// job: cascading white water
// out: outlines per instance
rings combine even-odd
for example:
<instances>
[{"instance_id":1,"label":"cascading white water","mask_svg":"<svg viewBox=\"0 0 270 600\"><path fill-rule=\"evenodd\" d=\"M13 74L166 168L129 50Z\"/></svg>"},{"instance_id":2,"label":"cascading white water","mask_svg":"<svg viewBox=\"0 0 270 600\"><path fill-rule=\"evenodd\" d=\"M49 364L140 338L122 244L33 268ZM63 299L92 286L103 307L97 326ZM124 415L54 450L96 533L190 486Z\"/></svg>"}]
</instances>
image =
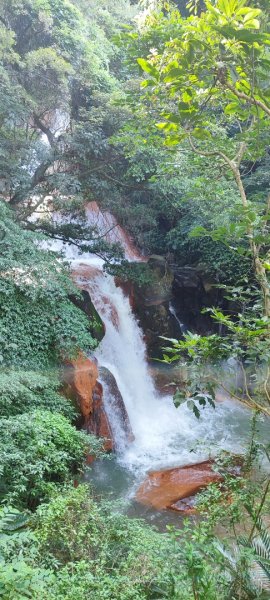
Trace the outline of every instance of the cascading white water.
<instances>
[{"instance_id":1,"label":"cascading white water","mask_svg":"<svg viewBox=\"0 0 270 600\"><path fill-rule=\"evenodd\" d=\"M155 388L148 370L145 346L142 333L131 309L129 301L120 288L116 287L113 277L101 273L89 280L88 287L92 299L105 325L106 333L95 354L99 365L107 368L113 373L125 403L135 438L134 442L128 446L119 443L119 461L125 466L142 474L149 469L193 463L208 457L210 448L214 455L219 447L236 452L242 450L239 441L239 428L242 420L247 421L246 411L228 401L218 404L215 410L208 408L203 411L200 420L196 420L192 412L185 406L175 409L171 396L161 397ZM116 417L110 414L110 406L107 402L108 417ZM196 449L198 442L202 442L203 447Z\"/></svg>"},{"instance_id":2,"label":"cascading white water","mask_svg":"<svg viewBox=\"0 0 270 600\"><path fill-rule=\"evenodd\" d=\"M105 406L117 438L118 460L122 465L142 476L149 469L179 466L197 462L208 457L210 452L213 456L220 448L235 452L242 452L241 443L247 437L249 417L248 412L240 406L228 400L218 403L215 410L209 407L202 411L199 421L185 405L176 410L171 396L163 397L157 392L148 370L145 346L142 333L130 307L129 299L125 296L121 288L116 285L113 277L102 273L102 261L91 254L78 255L78 249L58 243L53 243L54 250L63 250L73 269L79 285L83 280L83 287L88 289L92 299L106 327L106 334L95 353L99 366L108 368L115 378L126 407L135 439L130 445L124 443L123 432L115 414L111 414L113 405L106 395L110 392L105 388Z\"/></svg>"}]
</instances>

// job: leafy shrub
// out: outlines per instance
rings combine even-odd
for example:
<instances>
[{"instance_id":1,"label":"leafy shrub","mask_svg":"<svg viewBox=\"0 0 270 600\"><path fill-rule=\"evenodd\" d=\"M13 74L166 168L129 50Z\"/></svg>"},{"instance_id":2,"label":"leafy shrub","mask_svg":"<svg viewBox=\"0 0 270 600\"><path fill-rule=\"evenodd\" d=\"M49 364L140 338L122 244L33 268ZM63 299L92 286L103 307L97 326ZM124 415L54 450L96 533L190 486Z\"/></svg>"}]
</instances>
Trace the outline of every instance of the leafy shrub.
<instances>
[{"instance_id":1,"label":"leafy shrub","mask_svg":"<svg viewBox=\"0 0 270 600\"><path fill-rule=\"evenodd\" d=\"M0 598L7 600L25 600L30 598L36 600L43 600L45 597L48 598L47 594L54 580L53 574L37 567L33 567L21 560L15 559L14 561L1 565L0 580Z\"/></svg>"},{"instance_id":2,"label":"leafy shrub","mask_svg":"<svg viewBox=\"0 0 270 600\"><path fill-rule=\"evenodd\" d=\"M232 596L231 591L236 591L232 597L262 600L269 598L251 581L249 567L254 556L250 551L239 554L233 552L231 540L220 541L213 535L212 520L201 520L197 523L187 522L179 529L170 526L166 534L159 533L139 520L130 519L116 512L115 506L95 500L87 485L76 488L68 486L55 491L49 503L39 506L36 515L30 517L13 509L7 508L0 513L0 550L2 565L0 573L0 595L6 599L19 600L30 597L37 600L120 600L226 600ZM214 520L216 524L223 520L224 504ZM212 494L211 504L216 502L216 494L213 488L207 502ZM241 484L238 491L243 494ZM232 510L227 502L227 510Z\"/></svg>"},{"instance_id":3,"label":"leafy shrub","mask_svg":"<svg viewBox=\"0 0 270 600\"><path fill-rule=\"evenodd\" d=\"M59 393L59 382L55 373L52 372L48 375L32 371L18 371L10 369L5 371L0 371L0 417L9 417L26 412L30 412L32 410L43 409L62 414L70 420L74 419L77 413L70 402L66 400L64 396Z\"/></svg>"},{"instance_id":4,"label":"leafy shrub","mask_svg":"<svg viewBox=\"0 0 270 600\"><path fill-rule=\"evenodd\" d=\"M27 369L43 369L60 362L63 356L75 355L79 349L89 349L95 347L96 343L89 332L89 321L85 314L68 299L71 294L80 294L71 281L68 269L55 253L44 250L37 245L45 239L35 233L25 231L16 223L12 214L4 204L0 202L0 317L0 333L1 347L0 362L6 366L14 365L27 367Z\"/></svg>"},{"instance_id":5,"label":"leafy shrub","mask_svg":"<svg viewBox=\"0 0 270 600\"><path fill-rule=\"evenodd\" d=\"M82 432L77 431L62 415L55 415L47 411L36 411L31 413L26 413L20 416L0 419L0 466L1 481L0 498L6 502L11 502L14 506L34 508L38 503L47 499L56 486L65 481L82 467L87 450L96 451L97 445L93 438Z\"/></svg>"},{"instance_id":6,"label":"leafy shrub","mask_svg":"<svg viewBox=\"0 0 270 600\"><path fill-rule=\"evenodd\" d=\"M35 534L39 542L39 549L42 560L42 566L46 569L50 568L54 570L57 564L57 577L49 595L50 600L66 598L72 600L75 596L79 600L99 599L142 600L158 598L178 598L182 600L190 600L189 588L185 593L186 586L178 575L182 570L168 535L161 535L141 521L129 518L117 513L112 505L101 502L97 503L93 498L87 486L80 486L76 489L67 488L61 495L56 495L49 504L39 506L37 514L38 523ZM176 596L170 596L173 585L173 574L178 581L175 585Z\"/></svg>"}]
</instances>

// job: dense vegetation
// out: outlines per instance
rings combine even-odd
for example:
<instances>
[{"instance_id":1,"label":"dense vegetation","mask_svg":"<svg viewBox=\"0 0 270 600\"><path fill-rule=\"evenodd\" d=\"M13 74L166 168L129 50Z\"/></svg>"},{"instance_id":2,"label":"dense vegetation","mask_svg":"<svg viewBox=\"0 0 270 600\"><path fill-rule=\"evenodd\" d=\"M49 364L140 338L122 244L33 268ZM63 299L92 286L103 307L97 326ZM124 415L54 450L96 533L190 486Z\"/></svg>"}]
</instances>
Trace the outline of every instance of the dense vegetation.
<instances>
[{"instance_id":1,"label":"dense vegetation","mask_svg":"<svg viewBox=\"0 0 270 600\"><path fill-rule=\"evenodd\" d=\"M264 520L269 502L269 480L260 475L260 485L249 476L254 463L262 458L269 461L269 448L262 448L256 438L257 420L270 413L269 368L270 266L269 83L269 5L265 0L214 0L179 2L104 0L0 0L0 256L0 476L0 597L6 600L38 599L187 600L255 600L269 597L270 541ZM111 245L84 220L84 205L88 201L97 200L103 209L109 209L134 238L144 254L161 253L171 265L195 267L218 283L233 304L229 315L214 306L211 313L221 332L203 337L192 333L167 345L165 361L184 361L188 374L186 385L176 392L175 405L187 402L198 418L206 403L215 404L215 388L223 382L213 374L227 357L234 357L243 374L243 389L234 391L236 397L254 411L249 448L239 478L232 477L229 456L221 456L217 466L226 482L211 486L199 501L200 520L161 534L139 521L126 518L98 498L86 485L73 486L83 468L86 454L100 453L99 440L76 429L77 409L62 395L60 371L63 361L96 348L95 324L77 307L80 295L72 282L68 266L60 255L48 248L48 241L55 238L101 255L111 270L120 264L124 254L117 245ZM127 274L140 278L137 268L123 264ZM53 211L64 215L62 221L50 219Z\"/></svg>"}]
</instances>

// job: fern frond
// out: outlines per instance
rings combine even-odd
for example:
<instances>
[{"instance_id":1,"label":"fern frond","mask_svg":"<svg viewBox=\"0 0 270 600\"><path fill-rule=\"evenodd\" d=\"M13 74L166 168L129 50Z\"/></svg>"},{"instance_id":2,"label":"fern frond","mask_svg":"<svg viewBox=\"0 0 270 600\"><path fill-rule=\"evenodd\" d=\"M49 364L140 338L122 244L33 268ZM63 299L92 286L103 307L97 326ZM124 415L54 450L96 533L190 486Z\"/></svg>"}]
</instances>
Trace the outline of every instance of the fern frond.
<instances>
[{"instance_id":1,"label":"fern frond","mask_svg":"<svg viewBox=\"0 0 270 600\"><path fill-rule=\"evenodd\" d=\"M268 531L268 530L265 529L261 531L261 538L266 550L268 553L268 557L270 560L270 535Z\"/></svg>"},{"instance_id":2,"label":"fern frond","mask_svg":"<svg viewBox=\"0 0 270 600\"><path fill-rule=\"evenodd\" d=\"M253 539L250 545L254 550L256 555L256 558L260 558L267 561L268 559L270 562L270 555L269 548L265 547L265 546L261 537L259 538Z\"/></svg>"},{"instance_id":3,"label":"fern frond","mask_svg":"<svg viewBox=\"0 0 270 600\"><path fill-rule=\"evenodd\" d=\"M26 514L11 508L5 508L2 513L0 517L0 530L4 533L14 532L21 529L29 524L30 520L30 516Z\"/></svg>"}]
</instances>

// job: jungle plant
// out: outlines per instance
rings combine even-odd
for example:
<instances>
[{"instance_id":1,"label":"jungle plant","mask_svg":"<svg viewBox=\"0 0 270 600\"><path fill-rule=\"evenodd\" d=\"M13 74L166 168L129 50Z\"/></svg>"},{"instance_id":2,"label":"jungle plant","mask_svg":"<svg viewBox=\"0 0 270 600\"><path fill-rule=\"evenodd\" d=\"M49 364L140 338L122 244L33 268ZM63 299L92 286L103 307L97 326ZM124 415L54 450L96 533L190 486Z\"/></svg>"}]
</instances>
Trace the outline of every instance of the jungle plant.
<instances>
[{"instance_id":1,"label":"jungle plant","mask_svg":"<svg viewBox=\"0 0 270 600\"><path fill-rule=\"evenodd\" d=\"M1 419L0 445L1 463L1 485L0 494L2 502L7 502L17 507L27 507L33 509L42 501L48 499L52 491L82 469L87 451L95 454L100 448L99 442L93 437L89 436L85 433L77 431L63 416L46 411L36 411L25 413L19 416Z\"/></svg>"},{"instance_id":2,"label":"jungle plant","mask_svg":"<svg viewBox=\"0 0 270 600\"><path fill-rule=\"evenodd\" d=\"M269 368L270 354L269 319L264 316L250 314L239 314L237 320L225 314L220 310L213 307L210 311L215 322L221 325L224 331L222 335L215 334L203 336L189 332L183 335L183 340L167 340L172 344L164 348L164 361L168 363L179 361L186 372L185 381L183 387L178 389L174 398L177 407L185 401L198 418L200 415L200 407L204 408L208 403L214 407L216 390L220 389L246 406L270 416L270 408L269 386L270 378Z\"/></svg>"},{"instance_id":3,"label":"jungle plant","mask_svg":"<svg viewBox=\"0 0 270 600\"><path fill-rule=\"evenodd\" d=\"M193 153L209 160L216 165L217 179L220 171L227 173L227 177L233 180L238 192L238 202L235 207L238 217L227 232L226 238L238 237L237 251L251 256L255 277L262 291L264 315L270 317L270 290L268 274L269 268L268 260L269 240L268 222L269 218L269 189L265 194L264 200L248 199L243 182L244 160L254 163L266 155L266 132L269 125L270 110L269 105L268 50L270 43L270 37L264 27L262 13L260 9L241 0L205 0L206 10L184 20L177 9L153 13L146 22L143 34L148 43L148 55L138 59L138 63L148 77L142 84L145 90L138 110L143 112L151 105L158 130L164 133L166 144L177 149L189 147ZM224 134L219 133L218 126L222 122ZM224 238L224 230L220 231L219 239ZM155 36L159 42L155 46Z\"/></svg>"}]
</instances>

